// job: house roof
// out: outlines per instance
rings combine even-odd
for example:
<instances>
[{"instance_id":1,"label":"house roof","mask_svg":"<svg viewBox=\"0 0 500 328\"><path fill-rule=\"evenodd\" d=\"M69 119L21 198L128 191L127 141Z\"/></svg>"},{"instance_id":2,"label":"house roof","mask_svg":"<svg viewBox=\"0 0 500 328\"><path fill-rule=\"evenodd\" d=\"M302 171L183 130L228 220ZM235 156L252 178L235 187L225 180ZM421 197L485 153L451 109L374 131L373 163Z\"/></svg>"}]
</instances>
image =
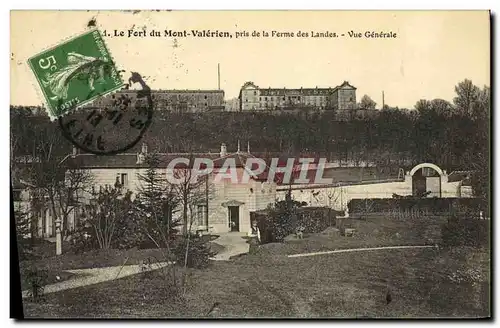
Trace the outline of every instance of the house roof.
<instances>
[{"instance_id":1,"label":"house roof","mask_svg":"<svg viewBox=\"0 0 500 328\"><path fill-rule=\"evenodd\" d=\"M385 172L376 167L325 167L322 172L318 172L318 167L308 169L305 179L309 182L298 182L299 177L298 173L293 175L291 179L292 185L299 184L314 184L315 179L317 172L320 176L317 178L330 179L332 184L343 183L356 183L370 181L393 180L398 178L397 173ZM283 182L278 184L283 185Z\"/></svg>"},{"instance_id":2,"label":"house roof","mask_svg":"<svg viewBox=\"0 0 500 328\"><path fill-rule=\"evenodd\" d=\"M78 154L75 156L69 156L64 160L73 164L79 167L84 168L147 168L147 163L137 164L138 154L134 153L120 153L122 154L110 155ZM159 164L158 168L166 168L171 161L178 158L190 158L195 157L200 158L215 159L220 157L220 154L208 153L158 153Z\"/></svg>"},{"instance_id":3,"label":"house roof","mask_svg":"<svg viewBox=\"0 0 500 328\"><path fill-rule=\"evenodd\" d=\"M119 168L126 169L133 169L148 168L146 163L137 164L138 154L130 153L121 153L123 154L110 155L78 154L74 156L68 156L62 161L79 167L89 169L98 169L96 168L107 169ZM230 153L223 157L216 153L158 153L159 161L158 168L167 168L169 164L172 160L180 158L187 158L190 164L178 163L173 167L180 169L181 168L192 168L194 163L194 158L204 158L213 160L213 168L222 168L225 164L230 168L234 162L235 168L244 168L248 158L256 157L246 152L238 152L234 153ZM262 174L256 175L250 172L250 177L255 180L267 179L267 168ZM204 167L202 162L201 168Z\"/></svg>"},{"instance_id":4,"label":"house roof","mask_svg":"<svg viewBox=\"0 0 500 328\"><path fill-rule=\"evenodd\" d=\"M448 182L455 182L464 180L468 180L474 173L474 171L452 171L448 176Z\"/></svg>"}]
</instances>

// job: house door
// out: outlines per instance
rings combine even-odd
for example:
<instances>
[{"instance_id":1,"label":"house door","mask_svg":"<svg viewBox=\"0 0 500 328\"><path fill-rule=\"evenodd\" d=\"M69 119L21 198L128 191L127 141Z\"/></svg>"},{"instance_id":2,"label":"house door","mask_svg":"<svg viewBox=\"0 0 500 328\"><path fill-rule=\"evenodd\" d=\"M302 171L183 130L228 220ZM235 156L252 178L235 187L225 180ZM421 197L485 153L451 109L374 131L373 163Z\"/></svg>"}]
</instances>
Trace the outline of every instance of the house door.
<instances>
[{"instance_id":1,"label":"house door","mask_svg":"<svg viewBox=\"0 0 500 328\"><path fill-rule=\"evenodd\" d=\"M228 206L229 220L230 227L230 231L239 231L239 206Z\"/></svg>"}]
</instances>

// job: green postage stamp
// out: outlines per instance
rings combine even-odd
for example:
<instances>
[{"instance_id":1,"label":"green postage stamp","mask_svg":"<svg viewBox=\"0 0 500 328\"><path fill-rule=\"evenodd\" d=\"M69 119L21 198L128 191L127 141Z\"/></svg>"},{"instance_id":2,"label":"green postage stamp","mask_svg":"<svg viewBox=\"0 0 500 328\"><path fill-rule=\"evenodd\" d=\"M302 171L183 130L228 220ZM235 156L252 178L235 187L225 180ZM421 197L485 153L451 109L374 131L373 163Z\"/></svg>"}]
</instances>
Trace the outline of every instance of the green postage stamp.
<instances>
[{"instance_id":1,"label":"green postage stamp","mask_svg":"<svg viewBox=\"0 0 500 328\"><path fill-rule=\"evenodd\" d=\"M99 30L93 30L71 39L30 58L28 63L34 73L41 88L46 101L51 119L59 117L76 107L90 102L99 97L122 87L123 81L115 66L111 56L108 51Z\"/></svg>"}]
</instances>

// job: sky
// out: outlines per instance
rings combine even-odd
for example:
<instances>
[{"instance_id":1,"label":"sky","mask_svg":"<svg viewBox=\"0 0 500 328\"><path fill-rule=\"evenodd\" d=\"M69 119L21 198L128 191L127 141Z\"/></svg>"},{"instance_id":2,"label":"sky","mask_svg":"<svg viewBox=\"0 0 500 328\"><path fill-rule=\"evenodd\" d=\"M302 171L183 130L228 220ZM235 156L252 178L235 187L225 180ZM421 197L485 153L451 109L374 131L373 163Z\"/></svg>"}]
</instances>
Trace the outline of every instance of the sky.
<instances>
[{"instance_id":1,"label":"sky","mask_svg":"<svg viewBox=\"0 0 500 328\"><path fill-rule=\"evenodd\" d=\"M118 11L11 11L11 105L42 105L43 97L33 74L27 64L28 58L67 39L87 31L88 20L95 19L96 27L102 32L113 34L114 30L125 32L125 37L104 37L105 41L119 69L141 72L152 89L217 89L217 66L220 62L221 86L227 99L237 97L241 86L248 80L263 88L335 87L345 81L356 87L358 101L367 93L381 107L383 91L386 104L411 109L418 100L439 98L452 101L456 84L466 78L479 86L490 85L490 24L488 11L200 11L142 11L137 13ZM230 32L234 38L164 37L164 30L182 31L205 30ZM336 33L338 38L286 37L262 37L263 30L270 32L325 32ZM349 31L363 33L367 31L396 33L396 38L349 38ZM163 36L127 37L129 28L138 31L160 31ZM250 37L236 38L236 32L248 31ZM253 31L261 32L259 37L251 37Z\"/></svg>"}]
</instances>

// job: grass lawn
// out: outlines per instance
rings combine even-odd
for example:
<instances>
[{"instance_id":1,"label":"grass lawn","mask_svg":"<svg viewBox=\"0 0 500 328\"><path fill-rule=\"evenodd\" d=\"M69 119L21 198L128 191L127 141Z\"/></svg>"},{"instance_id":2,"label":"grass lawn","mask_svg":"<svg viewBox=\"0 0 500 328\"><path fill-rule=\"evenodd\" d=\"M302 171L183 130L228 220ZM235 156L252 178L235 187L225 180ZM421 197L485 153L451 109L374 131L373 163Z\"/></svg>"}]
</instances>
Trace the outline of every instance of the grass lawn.
<instances>
[{"instance_id":1,"label":"grass lawn","mask_svg":"<svg viewBox=\"0 0 500 328\"><path fill-rule=\"evenodd\" d=\"M364 247L390 246L407 245L432 245L441 243L441 224L446 223L446 218L440 217L431 217L414 220L387 219L379 217L360 219L351 218L346 221L346 227L357 229L353 237L342 236L331 228L327 228L323 233L315 234L304 234L304 240L299 240L292 236L283 243L272 243L261 246L260 252L267 254L293 254L341 249Z\"/></svg>"},{"instance_id":2,"label":"grass lawn","mask_svg":"<svg viewBox=\"0 0 500 328\"><path fill-rule=\"evenodd\" d=\"M158 249L139 249L135 248L126 250L112 249L98 249L82 253L75 254L69 251L69 245L63 248L66 252L59 256L55 256L55 244L51 243L50 245L44 244L43 247L45 251L41 259L38 259L31 262L29 264L40 269L45 269L56 272L64 270L96 268L114 266L139 264L143 260L150 257L154 257L161 261L164 250ZM222 251L224 247L212 241L218 236L207 236L207 242L209 242L212 250L217 253ZM22 265L28 265L27 262Z\"/></svg>"},{"instance_id":3,"label":"grass lawn","mask_svg":"<svg viewBox=\"0 0 500 328\"><path fill-rule=\"evenodd\" d=\"M46 277L45 284L51 284L74 278L77 276L64 270L98 268L103 267L139 264L143 260L151 257L163 262L163 250L159 249L137 249L137 248L126 250L111 249L103 250L95 250L79 254L67 252L59 256L55 256L55 245L52 243L42 243L41 249L43 246L43 252L37 252L43 257L33 261L26 261L20 264L24 267L35 268L46 272ZM214 236L206 240L210 242L211 250L218 253L225 249L223 246L211 241ZM30 283L27 277L23 275L21 277L21 286L22 290L30 289Z\"/></svg>"},{"instance_id":4,"label":"grass lawn","mask_svg":"<svg viewBox=\"0 0 500 328\"><path fill-rule=\"evenodd\" d=\"M112 318L129 317L152 318L183 317L199 317L204 315L215 301L220 302L223 315L229 317L362 317L489 317L489 251L464 248L448 250L419 249L344 253L291 259L284 257L258 255L241 257L231 262L215 262L209 269L193 271L185 297L181 300L172 299L165 288L165 281L157 275L150 279L137 275L117 280L46 295L47 301L41 304L25 303L25 317L57 317L75 318L84 317L103 317ZM476 287L466 282L455 282L450 279L453 272L477 267L480 271L480 282ZM385 301L387 286L392 290L393 300L388 306Z\"/></svg>"},{"instance_id":5,"label":"grass lawn","mask_svg":"<svg viewBox=\"0 0 500 328\"><path fill-rule=\"evenodd\" d=\"M490 287L490 254L488 249L476 249L465 247L450 248L390 250L333 254L298 258L287 258L285 254L326 249L390 245L419 244L438 244L440 237L434 228L441 222L416 222L378 221L369 219L350 222L359 232L353 237L345 237L328 234L313 234L302 240L279 244L263 245L257 254L241 256L228 262L215 262L207 269L190 271L186 294L181 298L173 298L166 287L165 281L158 273L148 276L140 274L120 279L46 295L46 302L38 304L24 302L25 316L43 318L171 318L204 316L215 301L221 303L221 315L227 317L304 317L337 318L380 317L414 318L431 317L488 317L490 313L489 291ZM461 279L467 273L475 276L477 284ZM386 305L386 295L388 287L392 294L392 302Z\"/></svg>"}]
</instances>

